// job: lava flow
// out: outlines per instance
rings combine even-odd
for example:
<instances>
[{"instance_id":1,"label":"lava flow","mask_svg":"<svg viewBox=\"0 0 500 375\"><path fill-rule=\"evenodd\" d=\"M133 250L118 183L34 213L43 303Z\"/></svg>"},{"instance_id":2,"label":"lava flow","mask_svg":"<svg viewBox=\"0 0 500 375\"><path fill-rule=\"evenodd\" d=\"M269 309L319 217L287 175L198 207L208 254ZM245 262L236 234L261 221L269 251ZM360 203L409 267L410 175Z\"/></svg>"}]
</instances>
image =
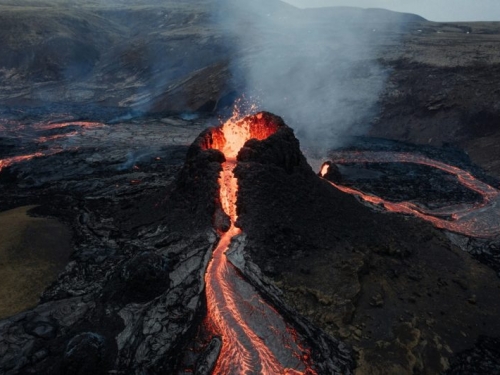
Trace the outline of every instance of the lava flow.
<instances>
[{"instance_id":1,"label":"lava flow","mask_svg":"<svg viewBox=\"0 0 500 375\"><path fill-rule=\"evenodd\" d=\"M102 123L79 121L75 122L64 122L60 123L40 124L35 125L34 128L40 131L51 131L59 129L71 128L75 128L75 130L68 132L59 134L55 134L48 136L41 136L36 139L36 143L47 143L45 142L61 139L67 139L83 133L85 130L92 129L100 128L104 126Z\"/></svg>"},{"instance_id":2,"label":"lava flow","mask_svg":"<svg viewBox=\"0 0 500 375\"><path fill-rule=\"evenodd\" d=\"M479 204L452 206L435 210L427 209L410 202L391 202L377 196L366 194L358 190L328 181L332 185L342 191L356 196L369 203L383 206L387 211L413 215L430 222L438 228L443 229L473 237L487 238L500 235L500 191L489 185L475 178L472 174L457 167L416 154L383 152L339 152L332 154L332 162L337 164L356 163L411 163L424 165L439 169L455 176L459 183L481 195L484 201ZM324 177L328 173L329 165L324 163L319 174ZM445 215L449 216L452 220L446 220L439 217Z\"/></svg>"},{"instance_id":3,"label":"lava flow","mask_svg":"<svg viewBox=\"0 0 500 375\"><path fill-rule=\"evenodd\" d=\"M68 122L46 123L24 124L11 121L4 124L0 124L0 130L7 138L20 139L27 144L32 141L37 145L53 141L60 140L64 141L78 135L83 135L87 130L105 127L102 123L83 121ZM68 147L61 147L60 143L53 146L48 150L45 146L43 151L38 151L23 155L10 156L0 160L0 172L5 168L15 164L35 158L53 155L69 149ZM55 131L63 131L60 133L40 136L40 133L44 134ZM65 129L76 129L68 131Z\"/></svg>"},{"instance_id":4,"label":"lava flow","mask_svg":"<svg viewBox=\"0 0 500 375\"><path fill-rule=\"evenodd\" d=\"M0 159L0 172L5 168L10 166L21 162L30 160L34 158L46 156L54 154L58 152L59 151L53 150L55 151L40 152L36 152L32 154L14 156L5 158L4 159Z\"/></svg>"},{"instance_id":5,"label":"lava flow","mask_svg":"<svg viewBox=\"0 0 500 375\"><path fill-rule=\"evenodd\" d=\"M222 337L223 344L213 374L316 374L309 362L309 354L297 342L297 333L288 326L278 312L261 299L255 289L241 277L236 269L227 260L225 254L233 238L242 232L234 225L237 219L236 206L236 199L238 184L233 172L236 162L236 156L246 141L252 138L261 140L276 132L277 126L271 123L266 123L261 113L254 117L238 121L234 117L213 132L213 143L211 147L219 149L225 156L226 160L223 164L223 170L219 179L221 204L226 214L230 217L231 223L230 229L221 235L220 241L214 252L205 277L208 309L207 323L211 331Z\"/></svg>"}]
</instances>

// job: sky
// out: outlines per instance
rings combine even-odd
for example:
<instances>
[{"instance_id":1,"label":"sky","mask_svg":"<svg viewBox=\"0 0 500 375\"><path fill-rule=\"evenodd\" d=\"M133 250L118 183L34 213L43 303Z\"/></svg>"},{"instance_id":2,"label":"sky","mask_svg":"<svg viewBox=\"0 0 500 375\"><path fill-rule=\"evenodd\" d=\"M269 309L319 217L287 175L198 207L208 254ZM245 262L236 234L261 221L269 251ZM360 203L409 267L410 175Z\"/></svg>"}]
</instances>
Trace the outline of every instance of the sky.
<instances>
[{"instance_id":1,"label":"sky","mask_svg":"<svg viewBox=\"0 0 500 375\"><path fill-rule=\"evenodd\" d=\"M308 7L339 6L353 6L365 8L383 8L401 12L414 13L432 21L439 21L443 22L452 21L500 21L500 0L282 0L286 2L301 8Z\"/></svg>"}]
</instances>

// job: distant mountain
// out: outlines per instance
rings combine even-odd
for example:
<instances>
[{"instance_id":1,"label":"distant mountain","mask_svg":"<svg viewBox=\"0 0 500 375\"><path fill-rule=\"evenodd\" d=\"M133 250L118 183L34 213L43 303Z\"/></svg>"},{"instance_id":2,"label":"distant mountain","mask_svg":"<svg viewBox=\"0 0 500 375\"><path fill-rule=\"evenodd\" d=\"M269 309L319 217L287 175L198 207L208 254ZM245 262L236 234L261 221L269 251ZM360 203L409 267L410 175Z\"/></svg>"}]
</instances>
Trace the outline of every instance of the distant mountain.
<instances>
[{"instance_id":1,"label":"distant mountain","mask_svg":"<svg viewBox=\"0 0 500 375\"><path fill-rule=\"evenodd\" d=\"M325 7L321 8L307 8L302 11L314 18L323 19L328 18L333 20L337 19L343 22L362 22L401 23L422 21L426 21L426 19L416 14L404 13L378 8L369 8L367 9L355 7Z\"/></svg>"},{"instance_id":2,"label":"distant mountain","mask_svg":"<svg viewBox=\"0 0 500 375\"><path fill-rule=\"evenodd\" d=\"M297 17L301 20L308 19L314 19L315 21L336 20L355 23L361 22L394 23L401 23L421 21L426 21L426 19L416 14L404 13L389 10L380 8L365 8L343 6L333 7L309 8L301 9L280 0L255 0L251 1L241 0L222 0L217 3L220 8L226 8L244 10L254 16L269 16L292 17Z\"/></svg>"}]
</instances>

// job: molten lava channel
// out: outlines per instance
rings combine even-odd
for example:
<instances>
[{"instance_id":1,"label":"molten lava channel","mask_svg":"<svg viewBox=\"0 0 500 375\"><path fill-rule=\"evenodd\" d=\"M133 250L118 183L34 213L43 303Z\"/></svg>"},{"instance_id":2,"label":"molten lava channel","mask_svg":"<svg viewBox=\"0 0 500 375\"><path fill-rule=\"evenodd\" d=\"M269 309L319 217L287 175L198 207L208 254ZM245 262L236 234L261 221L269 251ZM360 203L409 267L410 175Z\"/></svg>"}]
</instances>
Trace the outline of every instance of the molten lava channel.
<instances>
[{"instance_id":1,"label":"molten lava channel","mask_svg":"<svg viewBox=\"0 0 500 375\"><path fill-rule=\"evenodd\" d=\"M230 229L222 234L217 247L214 252L205 277L208 309L207 323L214 334L221 335L223 344L213 374L316 374L309 364L309 353L298 344L296 332L288 326L278 312L261 299L256 290L240 276L237 270L226 258L225 253L234 237L240 234L241 230L234 225L237 219L236 206L238 183L233 171L237 163L236 156L247 140L254 138L261 141L277 131L277 125L264 123L262 113L258 115L241 120L233 117L219 129L223 136L223 140L215 140L213 146L221 151L226 157L219 180L221 205L231 221Z\"/></svg>"},{"instance_id":2,"label":"molten lava channel","mask_svg":"<svg viewBox=\"0 0 500 375\"><path fill-rule=\"evenodd\" d=\"M472 237L487 238L500 235L500 191L493 187L475 178L472 174L457 167L416 154L392 152L350 152L345 151L332 154L332 162L336 164L357 163L411 163L429 166L443 171L455 176L460 183L467 188L476 192L482 196L483 200L481 204L453 206L433 210L424 208L410 202L391 202L377 196L366 194L358 190L328 181L334 187L346 193L354 195L371 204L383 206L387 211L397 213L410 214L432 223L435 227ZM323 177L328 173L329 165L324 163L319 174ZM451 220L446 220L439 217L445 215L451 216Z\"/></svg>"}]
</instances>

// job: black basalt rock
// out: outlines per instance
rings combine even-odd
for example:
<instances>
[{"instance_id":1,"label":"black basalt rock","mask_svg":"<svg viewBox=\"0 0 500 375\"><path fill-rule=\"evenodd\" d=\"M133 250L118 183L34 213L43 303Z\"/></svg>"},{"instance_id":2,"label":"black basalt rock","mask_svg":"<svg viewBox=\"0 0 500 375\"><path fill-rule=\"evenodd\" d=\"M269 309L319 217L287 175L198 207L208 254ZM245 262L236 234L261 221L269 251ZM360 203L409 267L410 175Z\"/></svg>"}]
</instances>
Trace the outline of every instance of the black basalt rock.
<instances>
[{"instance_id":1,"label":"black basalt rock","mask_svg":"<svg viewBox=\"0 0 500 375\"><path fill-rule=\"evenodd\" d=\"M472 349L459 353L452 359L450 369L445 373L448 375L484 374L500 374L500 338L484 337L485 336L479 338L476 344Z\"/></svg>"},{"instance_id":2,"label":"black basalt rock","mask_svg":"<svg viewBox=\"0 0 500 375\"><path fill-rule=\"evenodd\" d=\"M89 374L98 375L105 373L102 364L105 356L106 342L104 337L92 332L86 332L77 335L68 342L64 355L62 370L62 374L73 375L85 375Z\"/></svg>"},{"instance_id":3,"label":"black basalt rock","mask_svg":"<svg viewBox=\"0 0 500 375\"><path fill-rule=\"evenodd\" d=\"M168 267L166 259L161 255L150 252L144 252L137 255L125 264L120 275L132 293L149 297L148 299L152 298L156 293L148 296L150 290L156 289L167 290L170 282L168 276Z\"/></svg>"},{"instance_id":4,"label":"black basalt rock","mask_svg":"<svg viewBox=\"0 0 500 375\"><path fill-rule=\"evenodd\" d=\"M143 302L151 300L166 291L170 284L168 264L166 258L159 254L147 251L138 254L123 264L121 268L110 281L105 288L105 299L111 300L116 299L125 302Z\"/></svg>"},{"instance_id":5,"label":"black basalt rock","mask_svg":"<svg viewBox=\"0 0 500 375\"><path fill-rule=\"evenodd\" d=\"M195 140L189 148L184 165L179 174L176 181L174 190L171 195L168 203L166 204L165 209L171 212L177 212L178 214L169 216L169 225L181 231L185 231L191 229L177 224L186 220L190 221L197 227L203 227L208 228L213 225L213 218L216 211L221 209L220 203L218 202L219 190L218 180L219 174L222 169L221 165L225 160L224 155L219 151L212 148L214 143L219 141L217 136L221 134L217 128L206 128ZM189 210L184 209L189 206Z\"/></svg>"},{"instance_id":6,"label":"black basalt rock","mask_svg":"<svg viewBox=\"0 0 500 375\"><path fill-rule=\"evenodd\" d=\"M25 332L35 337L47 340L55 338L57 336L58 326L57 321L49 317L39 315L35 315L24 324Z\"/></svg>"},{"instance_id":7,"label":"black basalt rock","mask_svg":"<svg viewBox=\"0 0 500 375\"><path fill-rule=\"evenodd\" d=\"M107 150L82 150L60 154L51 159L39 158L23 164L25 180L39 175L49 180L35 192L30 186L21 188L8 180L2 179L2 201L12 205L20 189L34 199L18 205L46 203L47 209L37 213L65 219L74 233L71 261L44 293L41 302L30 310L0 320L0 374L12 375L23 374L166 374L175 374L180 354L192 339L204 315L204 275L217 237L213 229L213 219L217 206L219 172L225 157L218 151L204 148L203 142L210 142L203 134L188 151L184 163L178 161L178 156L158 149L159 157L143 163L138 171L121 171L106 161L86 163L86 158ZM125 156L128 150L113 148L110 152Z\"/></svg>"},{"instance_id":8,"label":"black basalt rock","mask_svg":"<svg viewBox=\"0 0 500 375\"><path fill-rule=\"evenodd\" d=\"M299 167L308 169L307 161L301 152L299 142L295 136L293 130L286 126L280 128L273 134L266 139L261 141L255 139L251 139L245 143L244 147L240 151L238 155L238 162L243 163L249 163L253 162L263 164L270 164L282 168L288 173L292 173L294 169Z\"/></svg>"}]
</instances>

